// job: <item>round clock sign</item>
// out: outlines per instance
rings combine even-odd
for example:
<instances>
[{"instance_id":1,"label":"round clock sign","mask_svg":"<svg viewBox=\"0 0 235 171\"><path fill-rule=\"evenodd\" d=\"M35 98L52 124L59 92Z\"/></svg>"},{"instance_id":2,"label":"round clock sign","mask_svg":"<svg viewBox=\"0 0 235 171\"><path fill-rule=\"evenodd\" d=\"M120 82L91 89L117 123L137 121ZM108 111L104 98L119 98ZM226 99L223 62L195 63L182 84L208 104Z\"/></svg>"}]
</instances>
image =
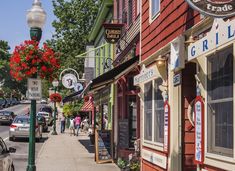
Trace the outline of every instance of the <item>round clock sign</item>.
<instances>
[{"instance_id":1,"label":"round clock sign","mask_svg":"<svg viewBox=\"0 0 235 171\"><path fill-rule=\"evenodd\" d=\"M212 16L215 17L227 17L235 15L235 0L186 0L193 9L197 10L202 13L206 15Z\"/></svg>"},{"instance_id":2,"label":"round clock sign","mask_svg":"<svg viewBox=\"0 0 235 171\"><path fill-rule=\"evenodd\" d=\"M77 77L74 75L70 73L69 74L65 74L62 78L62 82L63 86L69 89L74 88L74 87L77 82Z\"/></svg>"}]
</instances>

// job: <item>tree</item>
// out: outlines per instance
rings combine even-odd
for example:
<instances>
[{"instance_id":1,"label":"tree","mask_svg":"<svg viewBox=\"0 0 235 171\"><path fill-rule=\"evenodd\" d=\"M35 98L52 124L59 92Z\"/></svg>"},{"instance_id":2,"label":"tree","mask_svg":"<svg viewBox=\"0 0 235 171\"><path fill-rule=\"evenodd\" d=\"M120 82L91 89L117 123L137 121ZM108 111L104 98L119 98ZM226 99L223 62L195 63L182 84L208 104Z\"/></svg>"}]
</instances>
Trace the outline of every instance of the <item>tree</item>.
<instances>
[{"instance_id":1,"label":"tree","mask_svg":"<svg viewBox=\"0 0 235 171\"><path fill-rule=\"evenodd\" d=\"M100 4L99 0L69 0L71 1L63 0L53 0L54 13L57 18L52 24L55 29L55 33L52 40L49 41L51 46L57 51L61 53L61 57L62 69L70 67L76 69L79 73L83 72L83 59L74 58L75 56L85 51L85 47L88 42L88 36L94 23L98 10L99 4Z\"/></svg>"}]
</instances>

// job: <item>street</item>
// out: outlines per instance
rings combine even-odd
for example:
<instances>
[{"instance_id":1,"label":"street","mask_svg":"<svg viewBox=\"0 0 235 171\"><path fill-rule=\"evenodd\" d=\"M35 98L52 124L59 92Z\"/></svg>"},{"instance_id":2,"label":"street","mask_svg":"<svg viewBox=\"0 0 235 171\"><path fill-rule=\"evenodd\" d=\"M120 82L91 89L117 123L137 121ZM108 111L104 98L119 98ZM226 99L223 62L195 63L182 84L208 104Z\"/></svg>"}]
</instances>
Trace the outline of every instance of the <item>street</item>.
<instances>
[{"instance_id":1,"label":"street","mask_svg":"<svg viewBox=\"0 0 235 171\"><path fill-rule=\"evenodd\" d=\"M9 141L9 125L0 125L0 137L2 137L6 143L8 147L12 147L16 149L16 153L11 153L16 171L25 171L27 166L28 154L28 139L18 139L15 141ZM19 115L27 113L28 109L30 108L30 104L20 104L18 105L3 109L4 110L8 110L12 111L17 115ZM36 156L35 158L37 159L38 152L39 152L43 144L47 139L47 136L48 132L44 133L43 134L43 138L39 141L41 142L36 142L35 151ZM38 103L37 106L37 110L38 110L40 106Z\"/></svg>"}]
</instances>

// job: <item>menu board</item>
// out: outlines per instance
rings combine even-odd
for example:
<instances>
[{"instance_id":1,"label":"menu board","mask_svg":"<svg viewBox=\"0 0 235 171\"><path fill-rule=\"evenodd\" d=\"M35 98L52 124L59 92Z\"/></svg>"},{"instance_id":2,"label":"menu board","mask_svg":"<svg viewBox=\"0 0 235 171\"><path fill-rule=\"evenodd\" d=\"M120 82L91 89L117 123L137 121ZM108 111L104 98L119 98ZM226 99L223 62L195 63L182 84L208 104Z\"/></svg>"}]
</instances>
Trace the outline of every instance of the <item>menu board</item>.
<instances>
[{"instance_id":1,"label":"menu board","mask_svg":"<svg viewBox=\"0 0 235 171\"><path fill-rule=\"evenodd\" d=\"M119 134L118 138L119 138L118 146L122 148L128 148L129 146L129 126L128 122L129 123L128 119L123 119L125 120L120 120L119 123Z\"/></svg>"},{"instance_id":2,"label":"menu board","mask_svg":"<svg viewBox=\"0 0 235 171\"><path fill-rule=\"evenodd\" d=\"M96 162L98 163L113 162L113 157L112 159L113 150L112 152L113 147L112 138L112 134L111 130L96 130L95 136L96 154Z\"/></svg>"}]
</instances>

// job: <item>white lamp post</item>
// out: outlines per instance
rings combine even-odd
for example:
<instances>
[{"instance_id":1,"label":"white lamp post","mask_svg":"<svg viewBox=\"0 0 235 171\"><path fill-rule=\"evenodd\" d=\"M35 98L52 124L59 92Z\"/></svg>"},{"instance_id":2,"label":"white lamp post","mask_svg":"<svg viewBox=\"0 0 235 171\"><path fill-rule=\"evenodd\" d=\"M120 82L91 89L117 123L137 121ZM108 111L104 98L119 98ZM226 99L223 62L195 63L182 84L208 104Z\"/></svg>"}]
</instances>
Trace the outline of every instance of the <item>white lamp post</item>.
<instances>
[{"instance_id":1,"label":"white lamp post","mask_svg":"<svg viewBox=\"0 0 235 171\"><path fill-rule=\"evenodd\" d=\"M57 135L56 128L56 117L57 111L56 102L54 102L54 114L53 119L54 117L53 122L53 130L52 135ZM59 81L57 80L53 80L52 84L54 88L54 93L56 93L56 90L59 85Z\"/></svg>"},{"instance_id":2,"label":"white lamp post","mask_svg":"<svg viewBox=\"0 0 235 171\"><path fill-rule=\"evenodd\" d=\"M29 10L28 11L26 17L28 25L30 28L30 35L31 39L39 42L41 38L42 32L42 28L45 23L46 17L46 12L42 9L41 4L42 3L38 0L34 0L34 2L32 8ZM29 143L28 162L27 171L36 171L35 158L35 134L36 114L36 100L31 100L30 126L29 139ZM32 77L35 78L37 77L37 74L36 74Z\"/></svg>"}]
</instances>

